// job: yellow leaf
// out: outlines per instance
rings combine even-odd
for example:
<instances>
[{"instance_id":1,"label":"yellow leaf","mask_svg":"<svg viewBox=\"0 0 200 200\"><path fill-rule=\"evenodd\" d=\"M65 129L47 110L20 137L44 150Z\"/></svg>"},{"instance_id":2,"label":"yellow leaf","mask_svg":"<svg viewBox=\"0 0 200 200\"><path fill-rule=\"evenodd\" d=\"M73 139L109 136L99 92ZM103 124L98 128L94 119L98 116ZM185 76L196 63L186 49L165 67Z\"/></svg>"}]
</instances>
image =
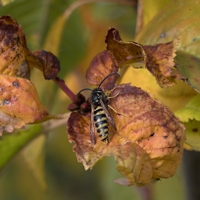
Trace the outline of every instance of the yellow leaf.
<instances>
[{"instance_id":1,"label":"yellow leaf","mask_svg":"<svg viewBox=\"0 0 200 200\"><path fill-rule=\"evenodd\" d=\"M163 1L157 0L141 0L140 4L143 4L141 5L143 9L144 18L143 16L143 24L144 26L149 23L150 20L163 8L172 0L161 0Z\"/></svg>"},{"instance_id":2,"label":"yellow leaf","mask_svg":"<svg viewBox=\"0 0 200 200\"><path fill-rule=\"evenodd\" d=\"M131 85L139 87L146 91L147 91L151 94L153 94L156 98L160 100L173 111L175 111L185 106L188 101L197 94L196 93L191 87L190 87L182 81L177 81L177 84L168 88L160 88L155 79L146 69L134 69L130 66L125 72L122 77L120 81L122 83L126 83L130 81Z\"/></svg>"},{"instance_id":3,"label":"yellow leaf","mask_svg":"<svg viewBox=\"0 0 200 200\"><path fill-rule=\"evenodd\" d=\"M138 34L134 40L144 45L162 43L171 41L178 37L180 43L176 53L177 57L175 59L176 67L183 77L188 78L188 84L195 88L198 91L200 91L199 78L200 70L199 66L200 58L199 37L200 27L198 22L200 15L200 1L176 0L171 2L159 12L156 15Z\"/></svg>"}]
</instances>

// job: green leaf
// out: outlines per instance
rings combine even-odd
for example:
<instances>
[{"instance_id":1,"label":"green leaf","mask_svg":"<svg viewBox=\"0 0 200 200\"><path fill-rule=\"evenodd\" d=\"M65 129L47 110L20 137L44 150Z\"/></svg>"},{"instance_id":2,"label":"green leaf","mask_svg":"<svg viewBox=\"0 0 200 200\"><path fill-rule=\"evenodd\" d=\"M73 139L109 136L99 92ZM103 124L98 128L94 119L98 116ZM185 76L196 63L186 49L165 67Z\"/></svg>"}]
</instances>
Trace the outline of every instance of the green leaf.
<instances>
[{"instance_id":1,"label":"green leaf","mask_svg":"<svg viewBox=\"0 0 200 200\"><path fill-rule=\"evenodd\" d=\"M38 135L41 133L42 129L41 125L36 125L32 126L28 129L24 131L21 131L15 134L10 134L6 136L2 136L0 139L0 153L1 151L0 160L0 170L2 170L9 161L21 150L24 146Z\"/></svg>"},{"instance_id":2,"label":"green leaf","mask_svg":"<svg viewBox=\"0 0 200 200\"><path fill-rule=\"evenodd\" d=\"M27 167L29 167L33 175L37 181L39 185L43 190L47 188L47 186L45 178L44 159L44 146L46 139L45 135L43 134L38 137L26 147L24 151L22 151L22 155L23 155L27 165Z\"/></svg>"},{"instance_id":3,"label":"green leaf","mask_svg":"<svg viewBox=\"0 0 200 200\"><path fill-rule=\"evenodd\" d=\"M195 150L200 151L200 122L195 120L192 120L187 123L184 123L184 124L186 128L186 141L185 143L189 145L192 149L193 150Z\"/></svg>"},{"instance_id":4,"label":"green leaf","mask_svg":"<svg viewBox=\"0 0 200 200\"><path fill-rule=\"evenodd\" d=\"M198 53L197 53L194 55L190 54L190 53L179 50L178 52L177 50L177 55L175 58L175 62L179 71L183 76L188 78L188 84L199 92L200 92L200 66L199 68L200 63L200 59ZM195 45L197 45L196 43ZM200 51L199 52L200 54Z\"/></svg>"},{"instance_id":5,"label":"green leaf","mask_svg":"<svg viewBox=\"0 0 200 200\"><path fill-rule=\"evenodd\" d=\"M178 116L181 121L184 122L189 122L189 120L193 120L194 119L198 121L200 121L200 96L199 94L197 95L190 101L189 102L186 106L179 110L175 112L176 116Z\"/></svg>"},{"instance_id":6,"label":"green leaf","mask_svg":"<svg viewBox=\"0 0 200 200\"><path fill-rule=\"evenodd\" d=\"M200 39L199 35L200 29L200 25L199 21L200 15L200 1L176 0L178 1L172 1L152 19L144 29L139 33L135 39L138 42L142 44L152 44L168 42L178 38L180 42L177 53L176 61L176 65L180 73L184 76L188 78L188 83L197 90L200 91L199 77L200 71L199 65L200 63L200 52L199 43Z\"/></svg>"},{"instance_id":7,"label":"green leaf","mask_svg":"<svg viewBox=\"0 0 200 200\"><path fill-rule=\"evenodd\" d=\"M186 128L185 133L186 131L186 144L190 146L193 150L197 150L200 151L200 93L193 98L189 102L186 106L179 110L175 112L176 116L178 116L181 121L185 123L184 124Z\"/></svg>"}]
</instances>

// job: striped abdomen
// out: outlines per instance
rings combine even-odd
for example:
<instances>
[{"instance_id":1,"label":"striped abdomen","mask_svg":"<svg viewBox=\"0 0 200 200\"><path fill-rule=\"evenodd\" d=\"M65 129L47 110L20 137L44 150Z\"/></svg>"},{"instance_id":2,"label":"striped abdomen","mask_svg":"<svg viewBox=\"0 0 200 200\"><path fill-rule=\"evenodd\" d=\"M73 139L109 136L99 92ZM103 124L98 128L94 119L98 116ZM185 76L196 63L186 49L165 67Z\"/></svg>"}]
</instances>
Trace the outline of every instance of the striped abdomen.
<instances>
[{"instance_id":1,"label":"striped abdomen","mask_svg":"<svg viewBox=\"0 0 200 200\"><path fill-rule=\"evenodd\" d=\"M108 136L109 132L108 127L108 121L105 113L102 107L99 105L94 108L94 120L95 126L97 130L99 136L103 142L108 143Z\"/></svg>"}]
</instances>

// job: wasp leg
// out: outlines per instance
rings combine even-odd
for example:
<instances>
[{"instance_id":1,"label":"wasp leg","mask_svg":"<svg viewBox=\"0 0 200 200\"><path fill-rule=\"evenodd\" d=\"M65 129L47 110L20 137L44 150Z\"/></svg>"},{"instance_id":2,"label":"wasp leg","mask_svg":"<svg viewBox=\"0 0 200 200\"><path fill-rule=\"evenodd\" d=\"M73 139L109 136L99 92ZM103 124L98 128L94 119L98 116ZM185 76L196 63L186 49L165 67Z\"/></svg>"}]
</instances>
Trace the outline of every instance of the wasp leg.
<instances>
[{"instance_id":1,"label":"wasp leg","mask_svg":"<svg viewBox=\"0 0 200 200\"><path fill-rule=\"evenodd\" d=\"M121 91L120 92L113 96L108 96L107 99L109 99L117 97L120 93Z\"/></svg>"},{"instance_id":2,"label":"wasp leg","mask_svg":"<svg viewBox=\"0 0 200 200\"><path fill-rule=\"evenodd\" d=\"M112 107L109 105L107 106L112 110L118 115L122 115L123 116L128 117L130 116L126 115L120 113Z\"/></svg>"}]
</instances>

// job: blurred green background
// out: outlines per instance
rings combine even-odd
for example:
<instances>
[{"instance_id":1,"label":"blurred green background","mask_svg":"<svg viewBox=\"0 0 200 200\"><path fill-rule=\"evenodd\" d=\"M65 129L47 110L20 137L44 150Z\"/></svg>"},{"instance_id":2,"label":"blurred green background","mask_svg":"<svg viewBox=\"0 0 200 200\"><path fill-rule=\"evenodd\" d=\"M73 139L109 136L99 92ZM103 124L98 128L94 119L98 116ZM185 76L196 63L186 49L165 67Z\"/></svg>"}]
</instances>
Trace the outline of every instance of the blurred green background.
<instances>
[{"instance_id":1,"label":"blurred green background","mask_svg":"<svg viewBox=\"0 0 200 200\"><path fill-rule=\"evenodd\" d=\"M160 200L170 200L185 199L184 179L182 175L182 166L173 178L152 183L145 187L138 188L133 186L131 187L120 186L112 181L122 176L116 171L116 164L113 158L107 158L101 161L91 170L85 171L82 165L77 162L75 155L72 151L72 146L68 141L65 124L62 125L47 133L35 135L29 143L25 143L23 147L3 169L0 173L0 200L80 200L84 199L107 200L117 200L126 199L143 200L147 199ZM124 41L133 40L136 31L137 1L123 1L116 3L110 1L104 2L96 2L84 4L73 10L71 4L75 5L75 0L17 0L0 7L0 15L10 15L21 24L25 32L29 49L33 51L35 50L42 49L53 52L60 59L61 67L59 77L65 79L66 83L75 93L84 87L88 86L85 80L85 72L90 62L95 55L105 49L105 37L109 28L114 27L118 29ZM51 114L59 114L68 112L67 107L70 102L68 98L58 87L54 82L44 80L42 74L38 70L34 69L32 73L31 81L35 84L42 102ZM1 144L12 134L5 134L0 140ZM8 145L6 150L0 153L0 157L10 149ZM63 18L63 13L70 12L70 15ZM35 125L27 126L34 130Z\"/></svg>"}]
</instances>

